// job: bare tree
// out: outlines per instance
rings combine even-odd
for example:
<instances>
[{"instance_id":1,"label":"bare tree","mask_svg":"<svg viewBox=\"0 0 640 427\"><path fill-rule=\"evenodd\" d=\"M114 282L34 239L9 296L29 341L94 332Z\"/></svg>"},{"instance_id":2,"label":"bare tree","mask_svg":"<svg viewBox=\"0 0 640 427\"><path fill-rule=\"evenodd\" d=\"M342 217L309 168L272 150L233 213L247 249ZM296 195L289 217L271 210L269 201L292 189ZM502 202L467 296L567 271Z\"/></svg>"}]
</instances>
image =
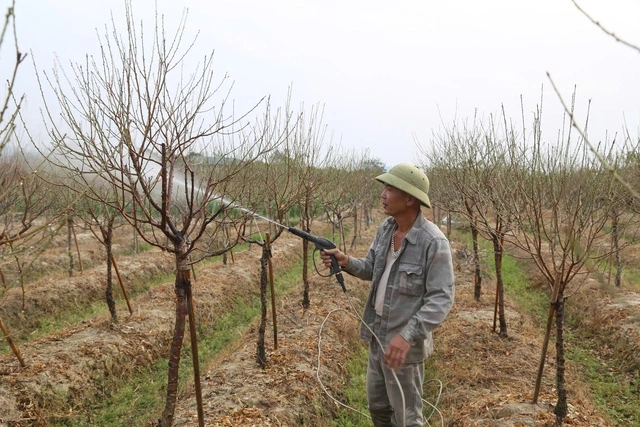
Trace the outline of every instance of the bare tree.
<instances>
[{"instance_id":1,"label":"bare tree","mask_svg":"<svg viewBox=\"0 0 640 427\"><path fill-rule=\"evenodd\" d=\"M109 194L109 187L95 188L95 192L100 192L100 196L97 201L88 197L83 198L76 206L75 210L77 218L81 219L86 227L87 227L105 249L106 261L106 276L105 299L111 318L111 323L117 323L118 319L115 300L113 294L113 266L117 265L113 254L114 232L116 228L122 225L122 220L117 221L121 216L120 211L114 208L112 203L101 203L100 200L108 200L112 199ZM130 314L132 313L131 306L123 286L123 292L128 305Z\"/></svg>"},{"instance_id":2,"label":"bare tree","mask_svg":"<svg viewBox=\"0 0 640 427\"><path fill-rule=\"evenodd\" d=\"M374 177L384 172L384 164L378 159L371 158L369 152L365 150L359 158L352 173L352 177L349 182L354 202L353 223L353 228L352 239L350 245L350 250L353 250L355 246L359 241L361 237L361 231L363 222L365 228L368 228L371 218L371 214L373 207L379 204L381 189L380 184L375 181Z\"/></svg>"},{"instance_id":3,"label":"bare tree","mask_svg":"<svg viewBox=\"0 0 640 427\"><path fill-rule=\"evenodd\" d=\"M162 17L157 15L151 38L147 38L142 25L135 26L131 3L126 4L127 34L119 35L114 19L102 38L100 55L72 65L70 75L60 66L51 74L44 74L62 112L63 124L59 126L49 102L47 106L50 135L56 145L56 156L52 161L80 186L87 187L91 197L119 211L147 243L159 247L175 256L175 323L169 358L166 405L159 421L160 426L172 426L178 387L178 373L187 315L189 319L199 423L204 425L192 297L190 266L204 258L223 254L239 241L239 229L222 248L213 244L224 225L239 228L247 218L230 208L248 182L249 166L272 148L272 142L257 128L245 126L249 112L239 118L225 109L230 94L225 85L226 77L217 83L213 71L213 53L205 55L197 65L188 62L196 40L184 46L186 11L173 36L167 34ZM112 188L107 199L98 190L103 183Z\"/></svg>"},{"instance_id":4,"label":"bare tree","mask_svg":"<svg viewBox=\"0 0 640 427\"><path fill-rule=\"evenodd\" d=\"M505 201L505 208L509 208L517 231L510 235L510 242L528 254L546 280L550 293L550 306L533 401L537 401L551 328L555 315L556 335L556 382L558 393L558 401L554 411L560 424L567 413L567 392L565 384L564 331L563 327L565 303L572 293L576 291L589 273L589 267L607 255L606 251L599 249L596 244L598 238L604 235L604 227L608 220L609 209L602 203L601 196L608 194L613 178L599 167L598 161L591 157L583 141L573 142L570 127L566 134L561 133L554 144L544 145L541 130L541 107L534 116L533 141L529 141L524 137L518 140L520 151L530 154L513 161L521 166L513 169L510 182L516 190L513 198Z\"/></svg>"},{"instance_id":5,"label":"bare tree","mask_svg":"<svg viewBox=\"0 0 640 427\"><path fill-rule=\"evenodd\" d=\"M476 211L482 204L479 193L473 190L479 186L473 183L480 174L479 168L484 167L483 155L484 139L484 133L479 119L475 116L471 123L464 122L459 125L455 123L442 134L434 135L430 147L418 145L424 157L423 166L431 176L437 177L438 185L432 185L430 189L431 199L435 206L448 212L447 219L447 227L451 226L452 214L466 220L471 231L474 267L474 299L479 302L482 291L482 277L480 263L478 215Z\"/></svg>"},{"instance_id":6,"label":"bare tree","mask_svg":"<svg viewBox=\"0 0 640 427\"><path fill-rule=\"evenodd\" d=\"M608 283L611 283L611 274L615 271L614 283L617 288L622 286L623 265L622 252L625 247L637 243L638 239L638 215L640 211L640 200L635 199L619 181L614 180L607 194L601 195L598 199L598 203L603 203L605 208L609 208L609 214L611 233L611 248L608 260L604 260L603 263L608 271ZM618 172L619 176L626 182L637 188L639 183L637 178L640 164L637 160L637 148L629 145L630 140L626 139L623 149L616 153L612 148L608 160Z\"/></svg>"},{"instance_id":7,"label":"bare tree","mask_svg":"<svg viewBox=\"0 0 640 427\"><path fill-rule=\"evenodd\" d=\"M431 163L440 170L448 170L446 177L450 179L454 190L454 196L442 197L447 208L467 219L473 232L476 232L492 243L496 278L496 288L493 331L499 325L498 335L502 337L508 336L505 312L504 285L502 270L505 237L511 230L510 213L503 208L504 200L510 198L511 187L508 181L511 171L511 166L508 162L506 138L501 130L502 126L497 123L492 116L487 127L475 119L470 128L466 124L461 130L456 126L439 139L431 156ZM476 262L476 278L474 294L477 299L480 294L480 272L478 259L479 255L476 251L474 255Z\"/></svg>"},{"instance_id":8,"label":"bare tree","mask_svg":"<svg viewBox=\"0 0 640 427\"><path fill-rule=\"evenodd\" d=\"M327 168L324 171L325 178L323 182L325 187L324 196L322 202L326 217L332 225L332 238L337 241L343 252L347 252L347 245L345 233L345 221L354 216L357 208L358 200L355 194L353 181L355 174L357 160L355 154L352 153L343 154L338 158L334 158L333 163Z\"/></svg>"},{"instance_id":9,"label":"bare tree","mask_svg":"<svg viewBox=\"0 0 640 427\"><path fill-rule=\"evenodd\" d=\"M319 106L314 106L307 112L303 106L299 115L291 149L292 164L297 182L300 187L299 199L300 227L303 231L310 232L313 220L322 213L319 204L325 190L323 169L330 163L334 153L331 142L326 140L326 127L323 123L323 108ZM305 309L310 308L308 269L309 251L309 241L302 239L302 257L303 295L302 304Z\"/></svg>"},{"instance_id":10,"label":"bare tree","mask_svg":"<svg viewBox=\"0 0 640 427\"><path fill-rule=\"evenodd\" d=\"M250 211L258 214L254 219L266 218L270 220L264 224L269 238L265 240L265 234L260 231L258 236L246 236L242 238L249 242L258 245L262 248L260 281L261 317L258 329L256 360L260 367L266 367L267 359L265 344L265 337L267 318L267 302L268 268L271 255L271 246L282 234L285 228L277 226L275 222L285 226L291 208L295 206L299 199L300 186L296 179L292 163L291 149L295 136L298 123L294 118L288 101L286 107L276 113L274 117L267 115L263 118L262 132L265 138L281 148L271 153L261 162L255 162L252 166L252 185L243 189L238 201ZM275 306L272 306L274 322L275 320Z\"/></svg>"}]
</instances>

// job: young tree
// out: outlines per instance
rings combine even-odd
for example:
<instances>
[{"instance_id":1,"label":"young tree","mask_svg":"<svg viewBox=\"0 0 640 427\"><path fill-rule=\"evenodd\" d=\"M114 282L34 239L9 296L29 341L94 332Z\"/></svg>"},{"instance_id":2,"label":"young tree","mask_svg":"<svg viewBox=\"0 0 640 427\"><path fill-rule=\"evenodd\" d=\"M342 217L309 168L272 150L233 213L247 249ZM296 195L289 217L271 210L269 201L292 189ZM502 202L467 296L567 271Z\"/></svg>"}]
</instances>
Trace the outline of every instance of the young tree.
<instances>
[{"instance_id":1,"label":"young tree","mask_svg":"<svg viewBox=\"0 0 640 427\"><path fill-rule=\"evenodd\" d=\"M534 118L533 141L522 138L518 140L520 152L530 154L513 161L521 167L514 168L510 181L515 189L513 197L505 202L505 207L510 210L517 232L510 234L510 242L528 254L546 280L550 293L550 305L533 400L537 402L550 333L555 314L556 336L556 381L558 393L558 401L554 411L559 422L567 415L567 392L565 384L564 331L564 312L566 301L570 296L571 284L577 289L585 276L589 274L588 266L607 256L604 252L595 250L597 239L603 236L609 210L602 201L601 196L608 194L611 188L612 178L589 153L583 141L574 142L571 136L571 129L552 145L543 144L541 129L541 112L539 108Z\"/></svg>"},{"instance_id":2,"label":"young tree","mask_svg":"<svg viewBox=\"0 0 640 427\"><path fill-rule=\"evenodd\" d=\"M275 118L267 114L264 118L261 132L266 139L281 148L271 153L259 162L255 162L252 166L252 186L243 188L238 200L242 206L246 206L251 212L260 213L253 218L258 221L261 216L270 220L265 223L268 238L259 230L259 236L246 236L242 238L249 242L262 247L260 281L261 315L257 339L256 360L260 367L266 367L267 360L265 344L265 337L267 317L267 287L268 270L271 253L271 246L281 235L285 228L276 225L273 221L285 226L290 209L299 201L300 187L295 178L291 154L291 145L293 141L297 124L287 102L286 107L276 113ZM272 306L273 314L275 320L275 306Z\"/></svg>"},{"instance_id":3,"label":"young tree","mask_svg":"<svg viewBox=\"0 0 640 427\"><path fill-rule=\"evenodd\" d=\"M304 232L310 232L314 218L320 214L319 204L323 197L323 193L326 188L323 170L330 162L335 153L331 141L326 141L326 127L323 123L323 109L319 106L314 106L307 112L303 106L299 115L291 149L292 166L300 189L299 197L300 227ZM310 307L308 268L309 262L309 242L303 239L301 243L303 263L302 267L303 291L302 306L306 309Z\"/></svg>"},{"instance_id":4,"label":"young tree","mask_svg":"<svg viewBox=\"0 0 640 427\"><path fill-rule=\"evenodd\" d=\"M354 216L357 208L358 200L355 196L354 186L355 168L356 162L354 154L350 153L339 158L334 159L334 163L324 171L325 178L323 184L326 188L322 202L325 214L327 218L332 225L332 231L333 239L338 241L338 245L345 253L347 250L347 244L345 234L345 221ZM336 238L336 231L339 236Z\"/></svg>"},{"instance_id":5,"label":"young tree","mask_svg":"<svg viewBox=\"0 0 640 427\"><path fill-rule=\"evenodd\" d=\"M442 134L434 136L430 150L424 146L419 146L424 158L424 167L428 174L438 178L439 185L432 185L430 189L431 199L435 206L448 212L447 221L447 226L450 226L452 213L468 222L471 233L472 241L474 268L474 299L479 302L482 291L482 278L480 265L479 236L478 216L475 211L482 205L479 194L472 189L479 187L473 182L480 174L478 168L484 167L483 154L484 139L481 125L475 116L472 123L454 124Z\"/></svg>"},{"instance_id":6,"label":"young tree","mask_svg":"<svg viewBox=\"0 0 640 427\"><path fill-rule=\"evenodd\" d=\"M102 203L88 197L84 197L76 206L75 212L77 213L76 217L81 219L85 225L92 233L104 248L106 256L106 275L105 300L110 313L112 323L118 323L117 313L115 300L113 294L113 267L116 263L113 253L113 247L114 231L118 226L123 225L121 221L117 221L121 216L120 211L114 208L112 203ZM110 187L105 187L101 189L96 187L94 194L99 191L100 195L99 200L109 200L114 198L108 194ZM123 292L128 304L130 314L133 312L123 286Z\"/></svg>"},{"instance_id":7,"label":"young tree","mask_svg":"<svg viewBox=\"0 0 640 427\"><path fill-rule=\"evenodd\" d=\"M242 123L251 111L238 118L226 111L229 92L224 92L226 77L217 83L214 77L212 53L203 56L200 63L189 63L196 40L184 47L186 12L174 34L167 34L162 17L157 15L151 38L145 37L142 24L135 26L131 2L126 3L126 34L120 35L114 21L101 40L100 56L87 56L85 62L71 65L71 77L59 66L52 75L45 74L65 122L59 126L51 106L47 106L50 135L56 146L55 165L66 169L69 179L86 188L90 196L116 210L138 230L139 236L149 244L159 247L175 256L175 322L169 357L166 403L158 425L172 426L178 387L178 374L187 314L189 319L199 423L204 426L191 287L190 266L204 258L223 254L235 245L239 238L238 232L224 248L213 245L224 224L239 227L246 219L231 208L242 187L252 185L246 180L249 166L273 147L257 130ZM103 185L111 187L106 199L98 190Z\"/></svg>"},{"instance_id":8,"label":"young tree","mask_svg":"<svg viewBox=\"0 0 640 427\"><path fill-rule=\"evenodd\" d=\"M474 119L473 125L460 130L456 126L436 143L430 164L437 166L439 170L447 170L446 178L451 179L449 183L454 189L454 197L443 197L447 208L467 219L473 233L477 233L492 242L496 277L496 288L493 331L499 325L498 335L504 338L508 336L504 303L504 286L502 270L505 237L511 230L510 213L503 208L504 200L510 198L511 187L509 180L512 166L508 163L507 146L499 125L494 121L493 116L486 127ZM476 278L474 296L479 299L480 287L479 253L474 253L476 265Z\"/></svg>"},{"instance_id":9,"label":"young tree","mask_svg":"<svg viewBox=\"0 0 640 427\"><path fill-rule=\"evenodd\" d=\"M353 176L350 187L352 191L352 196L355 203L354 207L353 222L353 234L350 246L351 251L360 239L361 233L362 223L364 223L364 227L368 228L373 207L379 205L381 185L373 178L385 172L384 164L378 159L371 158L368 151L364 151L358 160L352 175Z\"/></svg>"}]
</instances>

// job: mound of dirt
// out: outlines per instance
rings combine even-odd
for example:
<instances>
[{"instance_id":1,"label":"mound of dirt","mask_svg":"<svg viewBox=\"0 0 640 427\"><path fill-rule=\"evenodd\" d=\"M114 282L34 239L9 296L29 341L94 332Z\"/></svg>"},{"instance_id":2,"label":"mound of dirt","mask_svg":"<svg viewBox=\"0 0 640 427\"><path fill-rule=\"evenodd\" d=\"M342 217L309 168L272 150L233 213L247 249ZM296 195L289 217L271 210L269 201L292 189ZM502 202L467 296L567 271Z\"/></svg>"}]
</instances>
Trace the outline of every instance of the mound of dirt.
<instances>
[{"instance_id":1,"label":"mound of dirt","mask_svg":"<svg viewBox=\"0 0 640 427\"><path fill-rule=\"evenodd\" d=\"M94 269L69 277L61 272L47 276L25 285L24 296L21 287L15 287L7 290L0 301L0 316L9 330L15 338L22 339L39 328L42 317L53 315L62 311L84 307L95 301L104 300L106 281L106 268L104 264ZM130 287L132 283L141 283L159 275L169 273L173 270L175 263L168 254L156 249L131 257L124 258L117 264L126 286ZM113 291L117 296L121 293L115 272L113 272Z\"/></svg>"}]
</instances>

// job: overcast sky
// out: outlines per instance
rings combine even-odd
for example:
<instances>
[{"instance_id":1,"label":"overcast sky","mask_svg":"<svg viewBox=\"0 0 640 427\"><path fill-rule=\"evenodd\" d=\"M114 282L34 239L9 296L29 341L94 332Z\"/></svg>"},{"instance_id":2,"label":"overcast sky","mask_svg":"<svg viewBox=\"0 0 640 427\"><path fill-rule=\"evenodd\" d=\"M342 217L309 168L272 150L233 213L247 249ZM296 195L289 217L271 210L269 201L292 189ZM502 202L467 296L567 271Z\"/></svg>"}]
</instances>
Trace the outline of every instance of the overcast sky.
<instances>
[{"instance_id":1,"label":"overcast sky","mask_svg":"<svg viewBox=\"0 0 640 427\"><path fill-rule=\"evenodd\" d=\"M389 166L399 162L419 160L415 140L427 148L434 132L439 133L455 119L471 118L476 109L483 118L500 112L501 104L515 121L520 119L520 96L524 101L525 120L529 128L544 85L544 121L546 136L553 141L561 120L562 109L546 75L548 71L567 100L577 84L577 117L584 118L587 102L591 98L590 135L593 140L604 139L605 131L620 132L625 123L637 137L640 120L640 53L617 42L588 21L569 0L485 0L411 1L341 0L306 1L280 0L157 0L158 13L165 14L169 29L174 29L183 10L188 8L187 29L190 34L200 33L193 56L200 57L215 49L215 69L235 81L232 96L242 106L269 94L276 105L283 103L289 86L293 87L293 104L324 104L324 122L344 149L365 150ZM86 54L98 55L97 28L102 35L112 12L117 23L124 22L124 2L117 0L15 0L20 49L31 53L39 69L52 70L55 54L63 64L82 61ZM600 22L631 43L640 45L640 0L582 0L578 3ZM27 93L26 116L35 121L40 103L30 60L20 70L18 90ZM154 0L132 0L135 19L153 25ZM0 60L6 65L9 57L3 52Z\"/></svg>"}]
</instances>

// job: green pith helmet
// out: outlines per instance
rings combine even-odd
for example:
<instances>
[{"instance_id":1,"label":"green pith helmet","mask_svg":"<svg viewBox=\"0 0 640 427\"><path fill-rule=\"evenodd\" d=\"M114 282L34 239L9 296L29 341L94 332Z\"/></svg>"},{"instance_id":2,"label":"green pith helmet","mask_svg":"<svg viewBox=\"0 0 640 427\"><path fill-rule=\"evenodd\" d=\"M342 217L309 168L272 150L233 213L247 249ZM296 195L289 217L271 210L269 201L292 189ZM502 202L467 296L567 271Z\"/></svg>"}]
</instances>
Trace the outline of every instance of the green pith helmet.
<instances>
[{"instance_id":1,"label":"green pith helmet","mask_svg":"<svg viewBox=\"0 0 640 427\"><path fill-rule=\"evenodd\" d=\"M391 168L388 172L375 177L380 182L395 187L413 196L421 202L421 204L429 208L432 207L428 196L429 186L429 181L425 173L415 166L407 163L401 163Z\"/></svg>"}]
</instances>

